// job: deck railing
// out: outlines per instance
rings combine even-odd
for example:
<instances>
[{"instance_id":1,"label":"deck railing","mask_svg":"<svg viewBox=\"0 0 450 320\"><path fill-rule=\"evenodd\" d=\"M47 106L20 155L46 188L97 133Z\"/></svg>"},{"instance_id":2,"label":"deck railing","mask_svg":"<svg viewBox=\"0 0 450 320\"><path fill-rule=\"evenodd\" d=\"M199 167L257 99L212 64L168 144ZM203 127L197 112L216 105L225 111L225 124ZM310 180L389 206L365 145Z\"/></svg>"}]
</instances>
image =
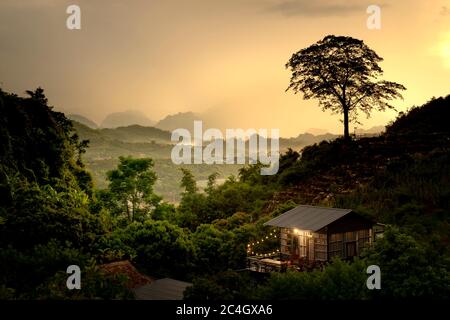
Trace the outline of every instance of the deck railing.
<instances>
[{"instance_id":1,"label":"deck railing","mask_svg":"<svg viewBox=\"0 0 450 320\"><path fill-rule=\"evenodd\" d=\"M285 272L289 264L285 261L273 259L279 257L279 255L272 255L274 256L258 257L253 256L251 257L247 257L247 269L258 272Z\"/></svg>"}]
</instances>

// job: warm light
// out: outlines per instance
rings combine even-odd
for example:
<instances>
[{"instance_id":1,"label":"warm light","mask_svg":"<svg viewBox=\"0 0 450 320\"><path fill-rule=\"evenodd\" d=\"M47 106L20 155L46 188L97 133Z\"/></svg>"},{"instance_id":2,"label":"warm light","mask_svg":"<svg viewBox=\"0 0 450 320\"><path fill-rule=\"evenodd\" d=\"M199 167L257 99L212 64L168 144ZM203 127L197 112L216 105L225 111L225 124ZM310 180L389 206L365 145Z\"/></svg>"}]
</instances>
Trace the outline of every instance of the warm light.
<instances>
[{"instance_id":1,"label":"warm light","mask_svg":"<svg viewBox=\"0 0 450 320\"><path fill-rule=\"evenodd\" d=\"M441 42L439 47L440 55L443 58L444 64L447 68L450 68L450 32Z\"/></svg>"},{"instance_id":2,"label":"warm light","mask_svg":"<svg viewBox=\"0 0 450 320\"><path fill-rule=\"evenodd\" d=\"M294 229L294 233L298 234L299 232L299 230L298 229Z\"/></svg>"},{"instance_id":3,"label":"warm light","mask_svg":"<svg viewBox=\"0 0 450 320\"><path fill-rule=\"evenodd\" d=\"M441 57L443 61L444 67L449 68L450 68L450 32L445 33L441 34L439 42L432 48L432 52L436 55Z\"/></svg>"}]
</instances>

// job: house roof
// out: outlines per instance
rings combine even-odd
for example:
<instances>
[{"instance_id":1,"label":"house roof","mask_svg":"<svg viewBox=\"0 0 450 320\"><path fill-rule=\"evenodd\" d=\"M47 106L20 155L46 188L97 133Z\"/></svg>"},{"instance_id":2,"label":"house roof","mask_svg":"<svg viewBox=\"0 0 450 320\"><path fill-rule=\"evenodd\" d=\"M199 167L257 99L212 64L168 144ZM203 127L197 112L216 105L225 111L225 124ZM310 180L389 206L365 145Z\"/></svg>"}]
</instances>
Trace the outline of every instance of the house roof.
<instances>
[{"instance_id":1,"label":"house roof","mask_svg":"<svg viewBox=\"0 0 450 320\"><path fill-rule=\"evenodd\" d=\"M353 211L350 209L342 209L325 207L321 207L304 205L300 205L265 223L265 225L288 228L294 228L311 231L315 232Z\"/></svg>"},{"instance_id":2,"label":"house roof","mask_svg":"<svg viewBox=\"0 0 450 320\"><path fill-rule=\"evenodd\" d=\"M106 264L100 265L100 269L107 273L111 274L120 275L125 275L128 279L125 285L129 288L134 288L142 286L151 283L154 279L142 274L132 265L130 261L126 260L124 261L118 261Z\"/></svg>"},{"instance_id":3,"label":"house roof","mask_svg":"<svg viewBox=\"0 0 450 320\"><path fill-rule=\"evenodd\" d=\"M149 284L140 287L133 290L136 296L136 300L182 300L184 291L187 287L193 285L190 283L176 280L169 278L165 278L156 280Z\"/></svg>"}]
</instances>

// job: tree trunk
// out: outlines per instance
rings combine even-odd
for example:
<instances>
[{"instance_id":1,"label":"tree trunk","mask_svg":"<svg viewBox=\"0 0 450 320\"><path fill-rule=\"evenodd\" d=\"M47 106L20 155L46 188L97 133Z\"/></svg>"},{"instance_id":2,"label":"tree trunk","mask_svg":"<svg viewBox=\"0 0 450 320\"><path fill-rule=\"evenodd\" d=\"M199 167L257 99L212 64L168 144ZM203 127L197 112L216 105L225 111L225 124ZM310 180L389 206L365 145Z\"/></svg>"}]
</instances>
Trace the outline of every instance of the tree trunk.
<instances>
[{"instance_id":1,"label":"tree trunk","mask_svg":"<svg viewBox=\"0 0 450 320\"><path fill-rule=\"evenodd\" d=\"M125 202L126 207L127 215L128 220L131 221L129 206L128 201L127 199Z\"/></svg>"},{"instance_id":2,"label":"tree trunk","mask_svg":"<svg viewBox=\"0 0 450 320\"><path fill-rule=\"evenodd\" d=\"M344 140L348 141L349 139L350 141L349 126L349 111L345 106L344 108Z\"/></svg>"}]
</instances>

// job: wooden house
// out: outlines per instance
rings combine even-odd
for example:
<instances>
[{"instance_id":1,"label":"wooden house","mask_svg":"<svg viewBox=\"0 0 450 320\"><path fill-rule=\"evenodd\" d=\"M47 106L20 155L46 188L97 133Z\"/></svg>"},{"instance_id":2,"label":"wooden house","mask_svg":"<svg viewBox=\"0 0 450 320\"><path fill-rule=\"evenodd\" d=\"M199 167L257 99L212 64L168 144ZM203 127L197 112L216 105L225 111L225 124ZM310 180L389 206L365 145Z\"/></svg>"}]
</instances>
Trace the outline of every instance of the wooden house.
<instances>
[{"instance_id":1,"label":"wooden house","mask_svg":"<svg viewBox=\"0 0 450 320\"><path fill-rule=\"evenodd\" d=\"M337 255L343 259L350 259L362 253L363 249L371 245L382 232L382 227L369 220L357 214L350 209L345 209L300 205L265 223L265 225L278 228L279 232L279 248L274 256L250 257L249 268L256 271L264 271L283 270L286 266L303 264L313 262L327 262Z\"/></svg>"}]
</instances>

